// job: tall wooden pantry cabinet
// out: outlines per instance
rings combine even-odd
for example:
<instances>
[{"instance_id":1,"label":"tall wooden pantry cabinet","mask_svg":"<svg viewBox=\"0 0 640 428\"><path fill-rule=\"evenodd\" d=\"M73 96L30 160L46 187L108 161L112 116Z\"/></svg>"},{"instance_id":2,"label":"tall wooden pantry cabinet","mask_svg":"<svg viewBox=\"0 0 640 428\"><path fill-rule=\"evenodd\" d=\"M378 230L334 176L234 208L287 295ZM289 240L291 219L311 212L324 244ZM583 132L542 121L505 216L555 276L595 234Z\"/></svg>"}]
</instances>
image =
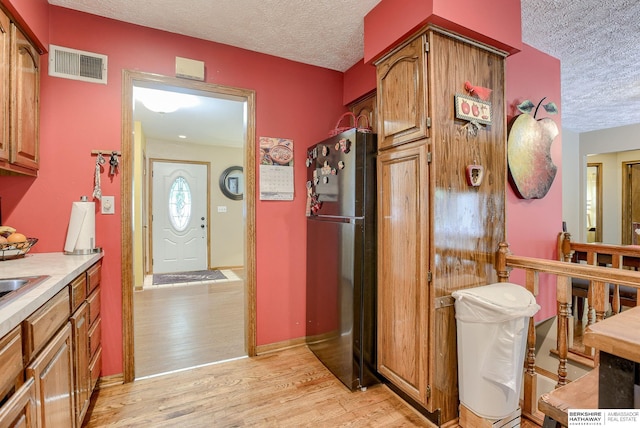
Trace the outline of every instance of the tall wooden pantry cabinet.
<instances>
[{"instance_id":1,"label":"tall wooden pantry cabinet","mask_svg":"<svg viewBox=\"0 0 640 428\"><path fill-rule=\"evenodd\" d=\"M493 261L499 243L505 239L506 127L504 97L504 53L434 26L428 26L377 61L378 202L378 370L392 387L418 406L439 426L454 426L458 417L456 330L452 291L497 282ZM475 94L465 90L465 82L490 89L490 124L472 124L470 120L456 118L455 95L471 96L472 106ZM483 175L471 178L467 171ZM472 120L475 109L468 114Z\"/></svg>"}]
</instances>

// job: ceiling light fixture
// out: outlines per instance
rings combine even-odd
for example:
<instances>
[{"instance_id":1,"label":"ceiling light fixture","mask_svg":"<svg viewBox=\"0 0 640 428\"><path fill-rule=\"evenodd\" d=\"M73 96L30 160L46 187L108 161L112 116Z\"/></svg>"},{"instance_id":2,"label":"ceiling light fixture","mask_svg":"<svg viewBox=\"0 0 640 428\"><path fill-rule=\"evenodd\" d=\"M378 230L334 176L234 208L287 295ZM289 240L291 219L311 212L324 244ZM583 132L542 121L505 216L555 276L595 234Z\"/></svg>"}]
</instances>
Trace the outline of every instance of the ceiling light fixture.
<instances>
[{"instance_id":1,"label":"ceiling light fixture","mask_svg":"<svg viewBox=\"0 0 640 428\"><path fill-rule=\"evenodd\" d=\"M139 100L148 109L154 112L161 113L171 113L177 111L178 109L196 106L199 102L198 97L194 95L155 89L139 87L134 87L134 99Z\"/></svg>"},{"instance_id":2,"label":"ceiling light fixture","mask_svg":"<svg viewBox=\"0 0 640 428\"><path fill-rule=\"evenodd\" d=\"M188 137L185 135L178 135L178 138L182 139L186 139Z\"/></svg>"}]
</instances>

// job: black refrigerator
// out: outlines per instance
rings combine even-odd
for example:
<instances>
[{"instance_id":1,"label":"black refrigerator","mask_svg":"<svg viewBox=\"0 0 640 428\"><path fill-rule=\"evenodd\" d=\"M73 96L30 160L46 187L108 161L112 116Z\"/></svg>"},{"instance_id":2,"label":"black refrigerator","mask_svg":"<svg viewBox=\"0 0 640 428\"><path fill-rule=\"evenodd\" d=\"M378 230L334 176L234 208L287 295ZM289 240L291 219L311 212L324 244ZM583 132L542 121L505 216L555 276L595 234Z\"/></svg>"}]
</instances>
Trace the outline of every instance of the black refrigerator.
<instances>
[{"instance_id":1,"label":"black refrigerator","mask_svg":"<svg viewBox=\"0 0 640 428\"><path fill-rule=\"evenodd\" d=\"M307 152L307 226L306 335L308 347L326 367L350 389L363 388L379 381L376 375L376 172L375 159L377 148L375 135L353 128L310 147Z\"/></svg>"}]
</instances>

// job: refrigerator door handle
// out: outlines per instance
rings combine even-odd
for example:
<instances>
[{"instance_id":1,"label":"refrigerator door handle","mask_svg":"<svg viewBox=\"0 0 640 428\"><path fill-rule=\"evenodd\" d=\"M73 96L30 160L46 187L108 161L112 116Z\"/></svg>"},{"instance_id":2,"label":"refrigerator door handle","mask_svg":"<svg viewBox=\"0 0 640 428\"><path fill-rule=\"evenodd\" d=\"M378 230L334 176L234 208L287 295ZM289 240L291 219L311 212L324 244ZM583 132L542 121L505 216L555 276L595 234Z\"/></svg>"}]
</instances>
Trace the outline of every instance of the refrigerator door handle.
<instances>
[{"instance_id":1,"label":"refrigerator door handle","mask_svg":"<svg viewBox=\"0 0 640 428\"><path fill-rule=\"evenodd\" d=\"M341 223L360 224L364 221L364 217L351 217L329 216L314 216L308 217L308 219L317 221L336 222Z\"/></svg>"}]
</instances>

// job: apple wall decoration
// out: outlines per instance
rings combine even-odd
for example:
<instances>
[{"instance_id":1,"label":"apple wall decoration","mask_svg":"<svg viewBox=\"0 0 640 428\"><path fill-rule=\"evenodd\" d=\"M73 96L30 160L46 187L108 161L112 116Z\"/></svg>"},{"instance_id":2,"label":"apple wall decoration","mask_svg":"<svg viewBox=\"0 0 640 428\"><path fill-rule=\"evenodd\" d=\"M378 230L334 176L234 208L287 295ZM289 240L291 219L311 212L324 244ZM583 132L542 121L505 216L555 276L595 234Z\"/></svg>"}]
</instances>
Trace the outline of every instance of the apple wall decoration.
<instances>
[{"instance_id":1,"label":"apple wall decoration","mask_svg":"<svg viewBox=\"0 0 640 428\"><path fill-rule=\"evenodd\" d=\"M553 183L558 167L553 163L550 150L553 141L559 133L556 123L550 118L535 119L538 110L545 98L543 98L536 107L531 101L527 100L516 107L523 113L512 119L509 129L507 155L511 184L518 196L524 199L539 199L545 196ZM558 110L554 102L542 105L546 112L550 114L556 114ZM533 115L529 114L535 108Z\"/></svg>"}]
</instances>

